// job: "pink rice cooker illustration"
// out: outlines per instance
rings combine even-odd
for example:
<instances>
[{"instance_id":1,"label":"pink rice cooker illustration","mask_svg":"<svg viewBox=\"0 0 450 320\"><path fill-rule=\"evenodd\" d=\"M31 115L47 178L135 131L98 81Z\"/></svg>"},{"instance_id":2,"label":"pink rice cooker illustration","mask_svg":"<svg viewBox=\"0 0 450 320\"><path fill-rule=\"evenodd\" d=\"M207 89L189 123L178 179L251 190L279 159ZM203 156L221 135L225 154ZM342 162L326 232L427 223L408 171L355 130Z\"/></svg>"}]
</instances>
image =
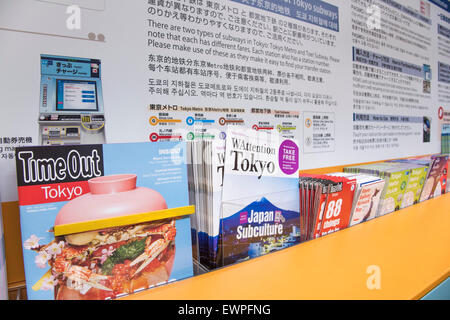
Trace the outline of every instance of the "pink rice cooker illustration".
<instances>
[{"instance_id":1,"label":"pink rice cooker illustration","mask_svg":"<svg viewBox=\"0 0 450 320\"><path fill-rule=\"evenodd\" d=\"M137 290L168 281L172 270L175 256L175 242L176 230L174 217L161 220L122 225L99 229L68 234L55 237L55 244L62 244L62 250L49 261L53 278L55 279L55 299L102 299L118 297L116 295L131 293ZM166 201L160 193L149 188L136 186L137 178L136 174L122 174L93 178L88 181L90 192L71 200L62 207L55 220L55 226L67 225L99 220L105 221L133 215L167 209Z\"/></svg>"},{"instance_id":2,"label":"pink rice cooker illustration","mask_svg":"<svg viewBox=\"0 0 450 320\"><path fill-rule=\"evenodd\" d=\"M136 187L137 177L135 174L120 174L93 178L88 181L89 187L91 192L83 195L70 201L61 209L56 218L55 225L82 222L88 220L93 220L110 218L139 213L167 209L166 201L160 193L154 190L144 187Z\"/></svg>"}]
</instances>

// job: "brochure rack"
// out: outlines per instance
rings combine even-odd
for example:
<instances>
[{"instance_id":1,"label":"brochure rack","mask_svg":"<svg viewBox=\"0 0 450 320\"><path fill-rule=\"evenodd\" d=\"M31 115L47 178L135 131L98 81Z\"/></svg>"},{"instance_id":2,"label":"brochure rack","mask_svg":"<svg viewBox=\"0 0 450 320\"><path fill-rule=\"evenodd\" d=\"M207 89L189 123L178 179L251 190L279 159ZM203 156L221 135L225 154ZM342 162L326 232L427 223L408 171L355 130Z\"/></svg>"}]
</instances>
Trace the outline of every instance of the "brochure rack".
<instances>
[{"instance_id":1,"label":"brochure rack","mask_svg":"<svg viewBox=\"0 0 450 320\"><path fill-rule=\"evenodd\" d=\"M450 225L450 194L444 195L338 232L280 251L180 281L129 296L127 299L300 299L325 299L329 298L350 299L419 299L450 275L448 244L450 240L448 229ZM11 299L11 289L19 288L24 278L21 263L21 250L15 248L15 242L20 243L17 214L4 216L5 233L7 238L6 249L8 268L8 277ZM372 265L379 266L381 273L381 290L369 290L366 285L368 278L367 267ZM305 172L313 174L342 171L342 166L308 170ZM277 270L276 277L267 277L266 270ZM6 203L13 208L15 203ZM10 207L8 212L14 212Z\"/></svg>"}]
</instances>

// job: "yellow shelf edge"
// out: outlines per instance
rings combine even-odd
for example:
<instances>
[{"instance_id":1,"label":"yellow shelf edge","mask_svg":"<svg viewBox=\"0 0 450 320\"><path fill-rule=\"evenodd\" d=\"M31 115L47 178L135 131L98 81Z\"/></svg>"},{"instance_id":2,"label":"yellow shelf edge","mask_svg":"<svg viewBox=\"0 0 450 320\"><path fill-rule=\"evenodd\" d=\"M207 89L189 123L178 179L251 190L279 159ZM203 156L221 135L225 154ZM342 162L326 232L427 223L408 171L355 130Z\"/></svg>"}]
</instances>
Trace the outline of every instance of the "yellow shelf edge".
<instances>
[{"instance_id":1,"label":"yellow shelf edge","mask_svg":"<svg viewBox=\"0 0 450 320\"><path fill-rule=\"evenodd\" d=\"M102 219L79 222L70 224L58 225L54 227L54 232L55 236L60 236L83 232L96 230L113 227L123 226L171 218L193 214L195 211L195 206L191 205L192 206L187 206L154 211L124 216Z\"/></svg>"}]
</instances>

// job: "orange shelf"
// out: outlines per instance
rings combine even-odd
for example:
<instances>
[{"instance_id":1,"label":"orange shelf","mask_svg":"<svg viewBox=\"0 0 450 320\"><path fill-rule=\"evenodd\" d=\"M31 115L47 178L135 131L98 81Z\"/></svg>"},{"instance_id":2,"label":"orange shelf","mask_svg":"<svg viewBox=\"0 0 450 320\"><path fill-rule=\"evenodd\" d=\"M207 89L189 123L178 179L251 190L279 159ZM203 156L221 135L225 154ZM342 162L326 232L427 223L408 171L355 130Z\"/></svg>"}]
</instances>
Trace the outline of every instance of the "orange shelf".
<instances>
[{"instance_id":1,"label":"orange shelf","mask_svg":"<svg viewBox=\"0 0 450 320\"><path fill-rule=\"evenodd\" d=\"M450 275L450 193L442 196L332 234L274 253L201 275L137 293L121 299L222 299L226 300L243 299L418 299ZM380 268L380 289L369 289L366 284L371 274L367 273L367 268L373 265Z\"/></svg>"}]
</instances>

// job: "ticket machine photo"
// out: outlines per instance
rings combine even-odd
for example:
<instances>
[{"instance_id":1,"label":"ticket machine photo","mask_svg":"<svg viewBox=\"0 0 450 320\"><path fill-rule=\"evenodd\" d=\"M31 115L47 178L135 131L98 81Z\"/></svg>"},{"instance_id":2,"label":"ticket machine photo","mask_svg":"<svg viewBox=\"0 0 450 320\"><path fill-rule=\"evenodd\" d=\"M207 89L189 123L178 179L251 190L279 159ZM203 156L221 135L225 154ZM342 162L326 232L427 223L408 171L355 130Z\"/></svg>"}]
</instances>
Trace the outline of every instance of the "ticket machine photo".
<instances>
[{"instance_id":1,"label":"ticket machine photo","mask_svg":"<svg viewBox=\"0 0 450 320\"><path fill-rule=\"evenodd\" d=\"M105 144L105 120L101 81L101 60L45 55L41 55L41 77L39 121L39 144L44 145L94 144Z\"/></svg>"}]
</instances>

